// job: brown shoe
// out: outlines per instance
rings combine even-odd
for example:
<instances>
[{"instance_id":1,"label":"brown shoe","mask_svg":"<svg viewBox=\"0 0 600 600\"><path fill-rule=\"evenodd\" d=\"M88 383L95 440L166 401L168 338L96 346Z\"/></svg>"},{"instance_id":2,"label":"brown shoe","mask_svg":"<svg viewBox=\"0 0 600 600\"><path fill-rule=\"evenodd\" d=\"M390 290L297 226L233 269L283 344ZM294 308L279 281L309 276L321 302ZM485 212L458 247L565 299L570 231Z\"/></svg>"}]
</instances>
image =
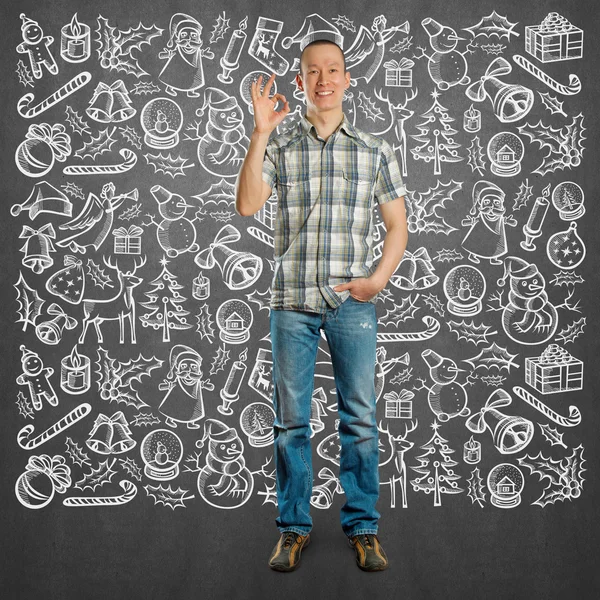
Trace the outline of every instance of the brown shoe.
<instances>
[{"instance_id":1,"label":"brown shoe","mask_svg":"<svg viewBox=\"0 0 600 600\"><path fill-rule=\"evenodd\" d=\"M299 566L302 549L310 543L310 534L303 536L294 532L284 532L281 535L271 554L269 561L269 567L275 570L286 572L295 570Z\"/></svg>"},{"instance_id":2,"label":"brown shoe","mask_svg":"<svg viewBox=\"0 0 600 600\"><path fill-rule=\"evenodd\" d=\"M365 571L380 571L388 568L388 559L380 543L376 534L362 534L348 538L349 545L354 548L356 555L356 560L358 567Z\"/></svg>"}]
</instances>

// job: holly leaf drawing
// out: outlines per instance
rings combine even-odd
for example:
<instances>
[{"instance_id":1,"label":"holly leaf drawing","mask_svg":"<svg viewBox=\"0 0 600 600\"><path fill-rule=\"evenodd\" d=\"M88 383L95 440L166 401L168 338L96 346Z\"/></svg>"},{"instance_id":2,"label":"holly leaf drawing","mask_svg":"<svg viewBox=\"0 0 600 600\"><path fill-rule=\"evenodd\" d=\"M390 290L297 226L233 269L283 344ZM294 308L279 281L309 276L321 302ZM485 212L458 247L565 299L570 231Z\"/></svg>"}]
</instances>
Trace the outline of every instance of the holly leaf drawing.
<instances>
[{"instance_id":1,"label":"holly leaf drawing","mask_svg":"<svg viewBox=\"0 0 600 600\"><path fill-rule=\"evenodd\" d=\"M119 131L122 137L134 146L140 150L142 149L141 137L133 127L129 126L119 127Z\"/></svg>"},{"instance_id":2,"label":"holly leaf drawing","mask_svg":"<svg viewBox=\"0 0 600 600\"><path fill-rule=\"evenodd\" d=\"M559 445L567 449L567 447L563 441L563 434L558 432L558 430L549 426L548 424L538 424L544 437L552 446Z\"/></svg>"},{"instance_id":3,"label":"holly leaf drawing","mask_svg":"<svg viewBox=\"0 0 600 600\"><path fill-rule=\"evenodd\" d=\"M218 208L219 204L224 204L228 207L235 202L235 185L222 178L219 182L211 185L209 189L203 193L192 196L194 198L200 200L204 207L210 203L215 204Z\"/></svg>"},{"instance_id":4,"label":"holly leaf drawing","mask_svg":"<svg viewBox=\"0 0 600 600\"><path fill-rule=\"evenodd\" d=\"M19 77L19 82L26 87L29 86L34 87L34 80L30 71L28 67L24 63L21 58L17 63L17 67L16 71Z\"/></svg>"},{"instance_id":5,"label":"holly leaf drawing","mask_svg":"<svg viewBox=\"0 0 600 600\"><path fill-rule=\"evenodd\" d=\"M583 317L569 325L561 330L557 335L557 339L565 344L569 342L574 342L581 334L582 336L586 323L586 317Z\"/></svg>"},{"instance_id":6,"label":"holly leaf drawing","mask_svg":"<svg viewBox=\"0 0 600 600\"><path fill-rule=\"evenodd\" d=\"M65 190L65 192L72 196L81 200L85 202L85 196L81 187L72 182L68 182L60 187Z\"/></svg>"},{"instance_id":7,"label":"holly leaf drawing","mask_svg":"<svg viewBox=\"0 0 600 600\"><path fill-rule=\"evenodd\" d=\"M26 332L27 324L34 326L37 318L41 313L41 308L46 301L39 296L38 292L27 284L24 279L20 270L18 281L13 285L17 291L17 300L19 303L19 308L17 312L19 316L17 322L24 322L22 330Z\"/></svg>"},{"instance_id":8,"label":"holly leaf drawing","mask_svg":"<svg viewBox=\"0 0 600 600\"><path fill-rule=\"evenodd\" d=\"M32 405L28 398L24 394L22 391L18 391L16 403L19 410L19 414L25 418L34 418L34 413Z\"/></svg>"},{"instance_id":9,"label":"holly leaf drawing","mask_svg":"<svg viewBox=\"0 0 600 600\"><path fill-rule=\"evenodd\" d=\"M69 456L74 464L78 464L79 466L83 466L84 464L91 465L91 461L86 453L77 443L67 436L65 440L66 448L66 452Z\"/></svg>"},{"instance_id":10,"label":"holly leaf drawing","mask_svg":"<svg viewBox=\"0 0 600 600\"><path fill-rule=\"evenodd\" d=\"M577 167L580 163L584 148L582 143L585 138L583 134L584 128L582 124L584 116L580 113L573 118L572 123L562 128L554 128L544 125L541 120L535 125L527 123L518 127L519 132L528 137L533 142L539 143L541 148L548 148L548 153L539 167L532 172L543 175L561 169Z\"/></svg>"},{"instance_id":11,"label":"holly leaf drawing","mask_svg":"<svg viewBox=\"0 0 600 600\"><path fill-rule=\"evenodd\" d=\"M213 359L211 366L210 374L214 374L221 370L224 370L225 366L229 359L230 351L225 349L224 345L217 348L217 353Z\"/></svg>"},{"instance_id":12,"label":"holly leaf drawing","mask_svg":"<svg viewBox=\"0 0 600 600\"><path fill-rule=\"evenodd\" d=\"M84 474L82 479L75 483L75 487L82 490L89 488L93 491L98 487L110 482L112 478L116 473L118 471L111 469L116 461L116 457L112 459L108 458L104 461L100 462L97 469L92 468L90 472Z\"/></svg>"},{"instance_id":13,"label":"holly leaf drawing","mask_svg":"<svg viewBox=\"0 0 600 600\"><path fill-rule=\"evenodd\" d=\"M467 494L473 503L477 502L482 508L485 500L484 484L477 466L471 473L470 477L467 481L468 486L467 490Z\"/></svg>"},{"instance_id":14,"label":"holly leaf drawing","mask_svg":"<svg viewBox=\"0 0 600 600\"><path fill-rule=\"evenodd\" d=\"M524 207L526 207L527 201L531 198L532 194L533 186L528 186L528 179L527 179L519 185L519 190L513 204L513 211L517 211Z\"/></svg>"},{"instance_id":15,"label":"holly leaf drawing","mask_svg":"<svg viewBox=\"0 0 600 600\"><path fill-rule=\"evenodd\" d=\"M230 27L229 24L230 19L225 18L225 10L222 15L218 15L216 22L213 27L213 28L209 42L209 44L213 44L220 39L223 39L225 34Z\"/></svg>"},{"instance_id":16,"label":"holly leaf drawing","mask_svg":"<svg viewBox=\"0 0 600 600\"><path fill-rule=\"evenodd\" d=\"M140 50L143 44L150 44L153 38L161 35L163 30L153 25L146 27L140 22L137 27L121 31L109 25L107 19L99 15L97 19L98 25L96 32L98 36L96 40L99 45L97 50L102 68L124 72L139 77L150 74L141 68L136 58L132 56L132 50Z\"/></svg>"},{"instance_id":17,"label":"holly leaf drawing","mask_svg":"<svg viewBox=\"0 0 600 600\"><path fill-rule=\"evenodd\" d=\"M185 490L179 487L175 490L170 486L164 488L162 485L156 486L147 485L143 487L146 491L148 496L154 498L154 505L161 504L170 507L173 511L178 507L186 507L184 501L194 499L195 495L187 496L186 495L190 490Z\"/></svg>"},{"instance_id":18,"label":"holly leaf drawing","mask_svg":"<svg viewBox=\"0 0 600 600\"><path fill-rule=\"evenodd\" d=\"M384 120L383 113L380 108L376 106L375 102L365 95L361 90L358 95L358 107L362 110L365 115L367 119L370 119L375 122L377 119Z\"/></svg>"},{"instance_id":19,"label":"holly leaf drawing","mask_svg":"<svg viewBox=\"0 0 600 600\"><path fill-rule=\"evenodd\" d=\"M123 469L136 480L141 481L142 479L142 471L133 458L128 457L125 459L120 459L119 462Z\"/></svg>"},{"instance_id":20,"label":"holly leaf drawing","mask_svg":"<svg viewBox=\"0 0 600 600\"><path fill-rule=\"evenodd\" d=\"M98 347L97 351L99 358L97 362L97 368L96 372L99 376L98 386L100 390L103 383L112 381L115 377L117 369L116 360L110 357L107 350L101 347Z\"/></svg>"},{"instance_id":21,"label":"holly leaf drawing","mask_svg":"<svg viewBox=\"0 0 600 600\"><path fill-rule=\"evenodd\" d=\"M88 142L84 142L84 146L75 152L75 156L82 159L88 158L95 159L95 157L106 152L110 151L111 147L117 141L112 136L116 129L116 125L109 133L109 126L103 130L99 131L99 135L95 138L92 136Z\"/></svg>"},{"instance_id":22,"label":"holly leaf drawing","mask_svg":"<svg viewBox=\"0 0 600 600\"><path fill-rule=\"evenodd\" d=\"M471 168L473 173L476 169L480 175L482 175L485 169L484 152L482 147L478 136L476 136L472 139L471 144L468 148L468 164Z\"/></svg>"},{"instance_id":23,"label":"holly leaf drawing","mask_svg":"<svg viewBox=\"0 0 600 600\"><path fill-rule=\"evenodd\" d=\"M160 424L160 419L151 413L138 413L136 416L135 414L131 423L133 426L144 427Z\"/></svg>"},{"instance_id":24,"label":"holly leaf drawing","mask_svg":"<svg viewBox=\"0 0 600 600\"><path fill-rule=\"evenodd\" d=\"M385 315L381 319L381 323L385 326L392 324L396 326L410 319L415 318L414 316L420 307L416 306L416 301L420 295L417 294L413 301L412 295L402 298L399 305L394 303L392 310L387 310Z\"/></svg>"},{"instance_id":25,"label":"holly leaf drawing","mask_svg":"<svg viewBox=\"0 0 600 600\"><path fill-rule=\"evenodd\" d=\"M110 288L114 287L113 282L109 275L105 274L104 270L91 259L88 259L87 264L88 272L94 285L103 289L106 285Z\"/></svg>"},{"instance_id":26,"label":"holly leaf drawing","mask_svg":"<svg viewBox=\"0 0 600 600\"><path fill-rule=\"evenodd\" d=\"M518 37L520 34L512 30L518 23L512 23L505 17L498 15L494 9L491 14L483 18L475 25L462 29L470 32L474 39L479 36L490 37L494 35L500 39L503 37L510 39L510 35L514 35Z\"/></svg>"},{"instance_id":27,"label":"holly leaf drawing","mask_svg":"<svg viewBox=\"0 0 600 600\"><path fill-rule=\"evenodd\" d=\"M126 362L120 362L116 372L123 386L129 386L134 381L141 382L141 378L144 376L150 376L151 370L161 367L164 361L153 357L149 359L144 358L140 352L140 354L137 359L132 359Z\"/></svg>"},{"instance_id":28,"label":"holly leaf drawing","mask_svg":"<svg viewBox=\"0 0 600 600\"><path fill-rule=\"evenodd\" d=\"M189 165L185 163L189 160L180 156L173 158L170 152L167 156L163 156L161 152L157 155L153 155L148 153L148 154L143 155L149 165L152 165L155 173L162 172L169 175L174 179L178 175L186 175L184 169L195 166L193 163Z\"/></svg>"},{"instance_id":29,"label":"holly leaf drawing","mask_svg":"<svg viewBox=\"0 0 600 600\"><path fill-rule=\"evenodd\" d=\"M567 114L562 110L563 103L553 96L546 92L541 92L538 90L539 95L545 108L549 109L551 114L557 113L567 117Z\"/></svg>"},{"instance_id":30,"label":"holly leaf drawing","mask_svg":"<svg viewBox=\"0 0 600 600\"><path fill-rule=\"evenodd\" d=\"M196 315L197 325L196 332L200 333L200 338L202 339L206 338L212 344L214 340L215 332L214 321L209 311L209 307L207 302L200 307L200 312Z\"/></svg>"},{"instance_id":31,"label":"holly leaf drawing","mask_svg":"<svg viewBox=\"0 0 600 600\"><path fill-rule=\"evenodd\" d=\"M475 357L468 359L463 359L463 361L471 365L473 369L483 368L489 370L493 368L500 370L505 369L510 372L511 367L520 368L513 360L518 354L511 355L506 348L500 348L495 342L489 347L484 349Z\"/></svg>"},{"instance_id":32,"label":"holly leaf drawing","mask_svg":"<svg viewBox=\"0 0 600 600\"><path fill-rule=\"evenodd\" d=\"M447 235L453 231L457 231L458 229L446 223L443 216L438 215L438 210L445 208L446 202L454 200L452 196L462 188L462 183L451 181L446 184L442 183L438 180L435 188L431 188L425 193L416 192L409 191L405 197L406 207L409 223L409 231L412 233L443 233Z\"/></svg>"},{"instance_id":33,"label":"holly leaf drawing","mask_svg":"<svg viewBox=\"0 0 600 600\"><path fill-rule=\"evenodd\" d=\"M353 22L349 18L344 15L338 15L338 17L332 18L331 21L338 26L351 32L354 33L356 32L356 28Z\"/></svg>"},{"instance_id":34,"label":"holly leaf drawing","mask_svg":"<svg viewBox=\"0 0 600 600\"><path fill-rule=\"evenodd\" d=\"M91 131L89 126L87 122L68 104L65 109L66 116L66 120L71 127L74 133L78 133L80 135L87 134L91 135Z\"/></svg>"},{"instance_id":35,"label":"holly leaf drawing","mask_svg":"<svg viewBox=\"0 0 600 600\"><path fill-rule=\"evenodd\" d=\"M535 457L527 455L518 459L519 464L528 468L532 474L537 474L541 480L548 479L549 483L540 497L533 503L543 507L549 504L553 504L557 501L571 500L580 496L584 483L583 472L588 469L583 468L584 459L583 454L584 447L580 443L579 447L574 448L571 454L561 460L555 460L545 457L541 452Z\"/></svg>"},{"instance_id":36,"label":"holly leaf drawing","mask_svg":"<svg viewBox=\"0 0 600 600\"><path fill-rule=\"evenodd\" d=\"M453 248L444 248L439 250L437 254L434 259L435 260L441 263L446 262L453 262L464 259L462 252Z\"/></svg>"},{"instance_id":37,"label":"holly leaf drawing","mask_svg":"<svg viewBox=\"0 0 600 600\"><path fill-rule=\"evenodd\" d=\"M457 334L457 341L463 339L476 345L480 343L489 343L487 336L497 334L497 331L488 331L492 328L483 324L475 325L473 320L469 323L467 323L463 320L459 322L451 320L447 322L450 331Z\"/></svg>"},{"instance_id":38,"label":"holly leaf drawing","mask_svg":"<svg viewBox=\"0 0 600 600\"><path fill-rule=\"evenodd\" d=\"M442 318L445 314L444 305L436 295L432 294L422 295L423 300L427 306L428 306L437 314Z\"/></svg>"}]
</instances>

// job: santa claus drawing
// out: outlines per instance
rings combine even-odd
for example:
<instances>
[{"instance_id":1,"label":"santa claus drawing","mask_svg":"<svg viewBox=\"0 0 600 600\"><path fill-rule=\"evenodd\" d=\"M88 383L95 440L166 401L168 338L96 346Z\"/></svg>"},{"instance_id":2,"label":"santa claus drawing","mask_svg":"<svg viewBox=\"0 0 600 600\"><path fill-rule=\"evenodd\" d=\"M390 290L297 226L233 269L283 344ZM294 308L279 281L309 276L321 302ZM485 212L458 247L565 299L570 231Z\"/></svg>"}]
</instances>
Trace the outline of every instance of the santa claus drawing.
<instances>
[{"instance_id":1,"label":"santa claus drawing","mask_svg":"<svg viewBox=\"0 0 600 600\"><path fill-rule=\"evenodd\" d=\"M202 26L195 18L183 13L177 13L172 16L170 23L170 37L166 47L157 56L167 61L158 77L161 82L165 84L167 93L173 96L177 96L177 91L186 92L189 97L199 97L197 89L203 87L205 83L203 70L202 57L214 59L214 53L208 48L202 48L203 43L201 39Z\"/></svg>"},{"instance_id":2,"label":"santa claus drawing","mask_svg":"<svg viewBox=\"0 0 600 600\"><path fill-rule=\"evenodd\" d=\"M201 370L202 358L194 349L180 343L172 347L170 354L170 368L166 379L159 385L159 389L167 392L159 407L159 411L166 417L166 424L171 427L176 428L178 423L185 423L189 429L196 429L201 426L197 422L205 416L202 389L214 390L214 385L204 378Z\"/></svg>"}]
</instances>

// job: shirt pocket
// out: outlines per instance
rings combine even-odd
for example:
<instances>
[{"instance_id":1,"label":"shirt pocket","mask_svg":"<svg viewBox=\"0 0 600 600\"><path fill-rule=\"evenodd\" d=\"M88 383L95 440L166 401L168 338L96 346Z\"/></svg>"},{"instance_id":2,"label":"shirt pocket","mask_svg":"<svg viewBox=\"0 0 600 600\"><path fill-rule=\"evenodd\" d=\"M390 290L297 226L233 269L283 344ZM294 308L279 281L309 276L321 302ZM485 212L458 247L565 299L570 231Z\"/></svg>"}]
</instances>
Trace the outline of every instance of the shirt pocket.
<instances>
[{"instance_id":1,"label":"shirt pocket","mask_svg":"<svg viewBox=\"0 0 600 600\"><path fill-rule=\"evenodd\" d=\"M364 169L357 171L344 169L342 172L342 177L340 181L342 194L342 199L344 204L348 205L351 209L355 207L360 209L371 208L374 193L375 181L374 175L370 170Z\"/></svg>"},{"instance_id":2,"label":"shirt pocket","mask_svg":"<svg viewBox=\"0 0 600 600\"><path fill-rule=\"evenodd\" d=\"M289 174L282 177L278 180L278 185L279 203L282 211L292 211L297 212L301 209L303 211L310 207L312 198L311 193L311 179L309 175L305 173L298 173L296 174Z\"/></svg>"}]
</instances>

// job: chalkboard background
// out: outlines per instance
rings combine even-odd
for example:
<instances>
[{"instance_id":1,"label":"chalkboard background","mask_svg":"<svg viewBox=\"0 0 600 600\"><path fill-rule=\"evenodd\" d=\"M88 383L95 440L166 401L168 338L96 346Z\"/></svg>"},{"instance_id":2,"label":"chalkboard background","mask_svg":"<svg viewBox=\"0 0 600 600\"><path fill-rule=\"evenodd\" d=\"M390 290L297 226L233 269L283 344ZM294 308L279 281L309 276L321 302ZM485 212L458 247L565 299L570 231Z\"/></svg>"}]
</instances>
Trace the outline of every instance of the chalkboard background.
<instances>
[{"instance_id":1,"label":"chalkboard background","mask_svg":"<svg viewBox=\"0 0 600 600\"><path fill-rule=\"evenodd\" d=\"M413 114L404 121L409 214L422 215L410 236L407 252L420 257L398 269L415 289L390 284L377 308L381 332L420 332L425 314L440 324L439 332L424 341L383 342L388 361L409 354L411 363L391 363L378 403L378 418L397 437L411 421L391 414L394 409L410 410L419 426L405 437L413 444L405 453L407 507L403 506L393 459L381 467L380 536L390 559L390 569L374 576L359 572L338 523L343 494L332 494L327 509L314 508L312 542L297 573L285 576L268 570L267 557L277 538L271 444L253 445L239 414L248 405L269 404L260 388L260 364L269 348L267 303L272 269L272 249L264 240L273 233L269 218L241 218L234 210L231 173L209 172L200 152L210 114L197 115L207 88L214 88L207 104L238 105L243 115L242 131L249 137L253 123L239 86L246 74L266 68L248 52L260 18L282 20L282 2L127 2L23 2L2 7L3 47L2 141L4 317L2 321L3 395L0 443L2 460L2 598L251 598L298 597L519 598L597 598L598 462L597 294L599 287L597 213L598 157L596 2L335 2L286 7L284 24L274 40L266 34L262 56L289 61L289 70L276 81L294 109L302 103L293 96L293 60L299 56L297 43L283 49L282 40L298 35L307 16L316 12L343 32L345 50L383 14L386 29L410 24L389 36L382 59L363 39L367 57L350 74L363 75L343 109L364 129L375 133L386 128L385 102L374 95L381 90L396 104L418 89L406 106ZM504 191L507 256L513 256L512 271L537 269L544 277L548 303L559 307L555 333L545 342L510 338L503 326L510 327L511 311L490 310L494 295L507 288L498 285L504 266L470 262L461 244L470 226L461 224L473 206L472 189L482 179ZM528 114L515 122L501 122L489 97L478 103L466 96L464 83L439 91L438 127L447 115L456 132L447 134L462 161L441 163L438 175L427 149L432 132L423 115L433 107L435 84L420 53L434 53L422 21L428 17L455 30L473 84L499 55L513 68L498 79L533 91L534 104ZM473 433L464 414L437 420L426 390L434 384L421 353L428 348L458 364L457 388L467 391L471 417L483 408L495 390L504 389L513 399L499 411L532 423L533 439L517 453L503 453L488 429ZM118 272L102 263L103 257L124 272L133 271L138 257L136 344L131 344L129 324L122 344L117 321L104 321L100 345L92 323L81 345L83 305L66 287L49 291L45 284L57 272L70 268L86 280L83 299L108 298ZM188 14L202 24L202 42L214 54L202 56L205 83L196 98L168 95L159 76L167 60L158 56L167 46L170 18L176 13ZM233 427L244 446L245 473L252 472L253 488L243 499L207 502L198 480L210 442L221 427ZM165 382L178 385L168 368L202 355L205 411L197 429L170 428L159 407L166 394ZM554 10L584 32L583 58L545 62L525 51L525 26L537 26ZM124 199L97 248L87 245L86 252L57 244L78 231L59 227L77 217L91 193L98 197L111 180ZM200 269L194 257L209 246L227 223L241 234L229 247L259 257L263 272L251 286L232 290L219 265ZM525 383L525 359L538 357L553 342L583 363L583 388L546 394ZM535 199L564 182L578 183L585 195L585 216L565 222L551 202L533 253L520 248ZM145 143L140 116L148 101L161 97L174 100L183 111L181 139L172 149L158 149ZM487 285L480 313L459 317L447 311L443 278L457 265L477 266ZM178 477L161 481L148 477L140 451L148 434L161 428L177 433L183 447ZM326 396L319 430L313 439L315 485L323 486L320 470L327 467L334 478L338 467L315 449L322 439L335 433L333 382L323 339L318 385ZM444 441L436 455L458 463L447 474L461 493L424 493L423 457L436 421ZM588 255L559 286L560 269L545 251L548 238L567 229L574 222ZM39 23L59 70L33 78L28 54L15 50L23 42L20 13ZM492 172L486 144L500 132L518 133L524 149L520 172L507 176ZM219 306L243 299L253 315L248 339L241 344L220 340ZM91 58L77 65L60 57L61 31L75 15L91 28ZM503 462L524 477L519 505L504 509L493 503L488 475ZM52 154L45 142L25 140L30 124L61 124L71 143L65 157L40 177ZM23 361L39 356L60 402L35 408ZM27 199L42 180L61 190L72 205L72 215L43 212L35 215ZM131 64L129 73L100 63L98 48L110 53L141 20L150 40L120 57ZM77 344L77 352L91 360L90 389L73 395L82 378L61 386L61 363ZM247 16L247 39L231 84L218 80L231 36ZM83 71L91 73L90 83L31 119L22 115ZM582 82L578 94L564 95L516 64L514 55L521 55L559 84L573 84L572 73ZM128 160L137 155L136 166L120 174L65 175L65 165L111 165ZM27 449L27 442L87 404L90 413L41 445ZM516 396L517 385L564 418L579 412L582 421L574 426L557 423ZM182 196L188 205L185 216L159 213L155 185ZM140 226L141 254L119 254L114 229ZM179 304L190 314L171 317L182 328L158 329L155 293L175 311ZM98 506L65 506L64 498L113 498L136 489L135 497L120 505L97 499ZM232 414L222 414L224 388L235 395L235 361L243 376ZM430 214L419 212L438 184L449 197ZM165 265L182 288L167 293L155 283ZM210 280L210 294L202 300L192 295L193 280L201 273ZM470 106L481 112L481 131L465 131L463 118ZM54 474L62 472L64 488L41 471L41 456L55 457ZM468 464L462 454L471 437L481 444L481 462ZM19 283L20 276L45 301L38 314L22 305L34 296ZM165 252L195 232L198 249L189 244L161 265ZM431 268L440 280L420 290L416 277ZM96 121L86 110L96 105L110 112L111 122ZM392 126L382 135L398 148L402 145ZM16 111L20 99L31 91L36 99ZM389 63L407 58L415 64L400 70ZM57 234L53 239L39 231L50 222ZM143 155L172 155L170 165ZM476 135L482 149L467 160ZM160 221L169 233L162 240L155 234ZM80 267L63 262L66 254L82 261ZM54 301L66 315L47 312ZM493 427L496 422L486 411L481 419ZM147 373L127 379L131 367ZM105 37L97 42L101 15ZM66 328L67 316L78 322L73 329ZM110 444L103 455L96 439ZM11 214L12 205L24 205L18 215ZM489 79L482 88L496 96ZM214 251L217 264L228 254ZM49 240L57 252L42 251ZM556 157L563 168L547 166ZM498 367L482 367L487 357ZM532 136L518 130L528 123ZM45 338L58 332L58 344ZM195 445L207 433L207 445Z\"/></svg>"}]
</instances>

